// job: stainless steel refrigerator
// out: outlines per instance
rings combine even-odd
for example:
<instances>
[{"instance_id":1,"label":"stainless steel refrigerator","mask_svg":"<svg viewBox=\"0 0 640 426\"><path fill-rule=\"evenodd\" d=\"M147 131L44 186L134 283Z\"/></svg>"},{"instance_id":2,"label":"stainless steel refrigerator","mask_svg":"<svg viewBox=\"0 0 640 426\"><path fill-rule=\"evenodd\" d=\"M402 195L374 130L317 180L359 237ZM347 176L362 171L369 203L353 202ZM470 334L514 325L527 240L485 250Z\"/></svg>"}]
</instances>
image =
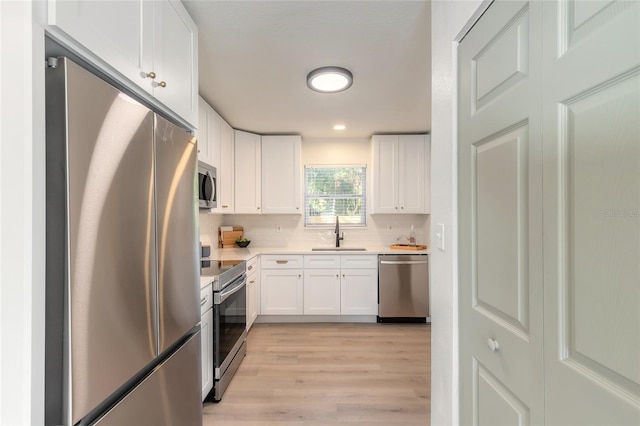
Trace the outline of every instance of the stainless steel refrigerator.
<instances>
[{"instance_id":1,"label":"stainless steel refrigerator","mask_svg":"<svg viewBox=\"0 0 640 426\"><path fill-rule=\"evenodd\" d=\"M46 74L47 167L46 244L46 307L45 422L50 425L202 425L202 415L200 375L199 282L197 231L196 146L194 138L138 102L66 58L51 59Z\"/></svg>"}]
</instances>

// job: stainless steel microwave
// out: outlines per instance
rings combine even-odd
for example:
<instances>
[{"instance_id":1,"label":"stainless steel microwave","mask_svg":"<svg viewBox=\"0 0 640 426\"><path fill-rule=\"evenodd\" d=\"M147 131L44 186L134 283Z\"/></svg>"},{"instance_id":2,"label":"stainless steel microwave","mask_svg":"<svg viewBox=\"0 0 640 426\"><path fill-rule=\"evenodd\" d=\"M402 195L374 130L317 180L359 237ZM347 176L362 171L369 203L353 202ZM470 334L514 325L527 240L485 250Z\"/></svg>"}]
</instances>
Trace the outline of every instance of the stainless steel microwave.
<instances>
[{"instance_id":1,"label":"stainless steel microwave","mask_svg":"<svg viewBox=\"0 0 640 426\"><path fill-rule=\"evenodd\" d=\"M198 183L199 205L201 209L217 208L217 172L216 168L201 161L198 161Z\"/></svg>"}]
</instances>

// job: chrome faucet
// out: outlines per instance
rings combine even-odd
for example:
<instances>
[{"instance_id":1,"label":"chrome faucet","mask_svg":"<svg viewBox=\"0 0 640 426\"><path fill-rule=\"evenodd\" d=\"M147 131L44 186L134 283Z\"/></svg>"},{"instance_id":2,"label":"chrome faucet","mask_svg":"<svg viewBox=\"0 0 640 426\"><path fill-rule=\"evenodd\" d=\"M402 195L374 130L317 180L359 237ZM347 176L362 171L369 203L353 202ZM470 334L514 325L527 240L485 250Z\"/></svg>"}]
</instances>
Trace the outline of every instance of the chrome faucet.
<instances>
[{"instance_id":1,"label":"chrome faucet","mask_svg":"<svg viewBox=\"0 0 640 426\"><path fill-rule=\"evenodd\" d=\"M336 225L335 229L336 239L336 243L335 247L338 248L340 247L340 240L344 240L344 231L341 238L340 236L339 219L339 218L336 214Z\"/></svg>"}]
</instances>

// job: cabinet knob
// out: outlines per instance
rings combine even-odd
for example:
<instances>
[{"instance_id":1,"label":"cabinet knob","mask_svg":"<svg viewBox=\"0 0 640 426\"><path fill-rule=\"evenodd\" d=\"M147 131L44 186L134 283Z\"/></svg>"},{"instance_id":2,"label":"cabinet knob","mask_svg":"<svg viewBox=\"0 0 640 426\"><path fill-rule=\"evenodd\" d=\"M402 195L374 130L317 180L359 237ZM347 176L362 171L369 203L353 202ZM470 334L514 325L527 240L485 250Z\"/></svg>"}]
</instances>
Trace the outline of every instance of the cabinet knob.
<instances>
[{"instance_id":1,"label":"cabinet knob","mask_svg":"<svg viewBox=\"0 0 640 426\"><path fill-rule=\"evenodd\" d=\"M256 282L254 280L250 280L249 283L252 284Z\"/></svg>"},{"instance_id":2,"label":"cabinet knob","mask_svg":"<svg viewBox=\"0 0 640 426\"><path fill-rule=\"evenodd\" d=\"M151 71L152 72L146 73L146 77L153 79L157 78L156 77L156 76L155 72Z\"/></svg>"},{"instance_id":3,"label":"cabinet knob","mask_svg":"<svg viewBox=\"0 0 640 426\"><path fill-rule=\"evenodd\" d=\"M339 278L339 274L336 274L336 278Z\"/></svg>"},{"instance_id":4,"label":"cabinet knob","mask_svg":"<svg viewBox=\"0 0 640 426\"><path fill-rule=\"evenodd\" d=\"M251 270L253 269L253 265L250 266L246 269Z\"/></svg>"},{"instance_id":5,"label":"cabinet knob","mask_svg":"<svg viewBox=\"0 0 640 426\"><path fill-rule=\"evenodd\" d=\"M498 341L491 338L488 338L487 342L489 350L492 352L498 351L499 349L499 345Z\"/></svg>"},{"instance_id":6,"label":"cabinet knob","mask_svg":"<svg viewBox=\"0 0 640 426\"><path fill-rule=\"evenodd\" d=\"M298 278L301 278L301 274L298 274Z\"/></svg>"},{"instance_id":7,"label":"cabinet knob","mask_svg":"<svg viewBox=\"0 0 640 426\"><path fill-rule=\"evenodd\" d=\"M341 276L344 278L347 276L344 274Z\"/></svg>"},{"instance_id":8,"label":"cabinet knob","mask_svg":"<svg viewBox=\"0 0 640 426\"><path fill-rule=\"evenodd\" d=\"M260 210L260 207L258 205L257 210Z\"/></svg>"},{"instance_id":9,"label":"cabinet knob","mask_svg":"<svg viewBox=\"0 0 640 426\"><path fill-rule=\"evenodd\" d=\"M401 207L401 209L404 209L404 207Z\"/></svg>"},{"instance_id":10,"label":"cabinet knob","mask_svg":"<svg viewBox=\"0 0 640 426\"><path fill-rule=\"evenodd\" d=\"M162 81L158 83L154 82L153 81L153 86L156 87L160 87L165 88L167 85L165 81Z\"/></svg>"},{"instance_id":11,"label":"cabinet knob","mask_svg":"<svg viewBox=\"0 0 640 426\"><path fill-rule=\"evenodd\" d=\"M296 210L299 210L299 207L296 207Z\"/></svg>"},{"instance_id":12,"label":"cabinet knob","mask_svg":"<svg viewBox=\"0 0 640 426\"><path fill-rule=\"evenodd\" d=\"M396 205L395 209L397 210L398 208Z\"/></svg>"}]
</instances>

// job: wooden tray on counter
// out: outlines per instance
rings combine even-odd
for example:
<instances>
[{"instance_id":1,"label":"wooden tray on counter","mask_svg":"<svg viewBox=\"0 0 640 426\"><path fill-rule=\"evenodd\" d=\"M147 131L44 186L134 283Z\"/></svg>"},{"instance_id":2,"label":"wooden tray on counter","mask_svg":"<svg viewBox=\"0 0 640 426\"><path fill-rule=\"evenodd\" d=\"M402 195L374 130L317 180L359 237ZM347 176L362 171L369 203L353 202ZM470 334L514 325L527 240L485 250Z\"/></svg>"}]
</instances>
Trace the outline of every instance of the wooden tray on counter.
<instances>
[{"instance_id":1,"label":"wooden tray on counter","mask_svg":"<svg viewBox=\"0 0 640 426\"><path fill-rule=\"evenodd\" d=\"M407 244L393 244L389 246L391 249L404 250L415 250L413 251L425 250L429 247L425 245L419 245L411 246Z\"/></svg>"}]
</instances>

